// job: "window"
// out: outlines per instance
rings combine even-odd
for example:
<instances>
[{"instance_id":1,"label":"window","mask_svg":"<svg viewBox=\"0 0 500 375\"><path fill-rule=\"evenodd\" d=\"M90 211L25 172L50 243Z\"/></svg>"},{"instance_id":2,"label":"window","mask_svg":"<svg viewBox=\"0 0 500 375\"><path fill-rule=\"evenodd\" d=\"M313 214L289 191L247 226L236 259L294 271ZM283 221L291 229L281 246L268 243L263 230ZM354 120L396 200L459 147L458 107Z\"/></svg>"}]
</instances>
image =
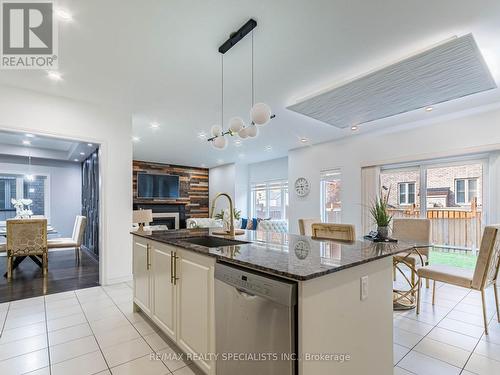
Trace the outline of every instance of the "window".
<instances>
[{"instance_id":1,"label":"window","mask_svg":"<svg viewBox=\"0 0 500 375\"><path fill-rule=\"evenodd\" d=\"M341 173L339 169L324 171L321 174L321 216L323 222L330 223L341 223Z\"/></svg>"},{"instance_id":2,"label":"window","mask_svg":"<svg viewBox=\"0 0 500 375\"><path fill-rule=\"evenodd\" d=\"M405 183L400 183L398 184L399 196L399 205L408 205L415 204L416 189L415 188L415 182L403 182Z\"/></svg>"},{"instance_id":3,"label":"window","mask_svg":"<svg viewBox=\"0 0 500 375\"><path fill-rule=\"evenodd\" d=\"M478 195L478 182L477 178L468 178L466 179L462 178L455 180L455 194L456 204L470 204Z\"/></svg>"},{"instance_id":4,"label":"window","mask_svg":"<svg viewBox=\"0 0 500 375\"><path fill-rule=\"evenodd\" d=\"M434 249L444 248L448 251L469 251L474 254L479 248L484 225L488 223L488 218L484 213L488 211L487 188L489 184L488 165L489 154L475 155L438 160L429 160L406 164L382 166L380 174L380 194L388 199L389 213L395 218L426 218L431 221L432 231L432 241Z\"/></svg>"},{"instance_id":5,"label":"window","mask_svg":"<svg viewBox=\"0 0 500 375\"><path fill-rule=\"evenodd\" d=\"M11 203L11 199L16 197L16 178L14 177L0 176L0 210L9 210L14 209Z\"/></svg>"},{"instance_id":6,"label":"window","mask_svg":"<svg viewBox=\"0 0 500 375\"><path fill-rule=\"evenodd\" d=\"M42 215L49 216L48 208L49 198L47 193L49 186L48 176L38 175L33 175L29 180L25 174L11 173L0 174L0 222L16 216L16 212L11 203L11 199L19 199L24 198L33 200L30 207L34 215Z\"/></svg>"},{"instance_id":7,"label":"window","mask_svg":"<svg viewBox=\"0 0 500 375\"><path fill-rule=\"evenodd\" d=\"M268 181L270 182L259 183L250 185L252 193L251 198L252 217L266 219L274 219L278 220L283 219L287 219L288 207L288 181Z\"/></svg>"}]
</instances>

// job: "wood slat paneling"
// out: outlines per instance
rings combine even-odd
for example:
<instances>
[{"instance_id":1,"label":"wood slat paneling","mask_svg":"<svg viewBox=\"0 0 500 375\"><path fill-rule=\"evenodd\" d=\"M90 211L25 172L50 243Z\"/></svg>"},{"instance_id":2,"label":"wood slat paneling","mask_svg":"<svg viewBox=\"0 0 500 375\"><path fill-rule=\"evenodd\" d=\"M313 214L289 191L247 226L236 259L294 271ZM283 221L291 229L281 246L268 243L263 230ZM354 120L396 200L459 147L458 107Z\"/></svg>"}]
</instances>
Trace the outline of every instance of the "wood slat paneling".
<instances>
[{"instance_id":1,"label":"wood slat paneling","mask_svg":"<svg viewBox=\"0 0 500 375\"><path fill-rule=\"evenodd\" d=\"M209 170L205 168L201 168L166 164L133 160L133 195L134 203L149 202L147 203L176 204L186 204L186 218L193 217L203 218L208 217L209 199L208 183L209 179ZM180 183L180 197L177 199L163 200L137 200L137 173L141 173L139 172L178 175Z\"/></svg>"}]
</instances>

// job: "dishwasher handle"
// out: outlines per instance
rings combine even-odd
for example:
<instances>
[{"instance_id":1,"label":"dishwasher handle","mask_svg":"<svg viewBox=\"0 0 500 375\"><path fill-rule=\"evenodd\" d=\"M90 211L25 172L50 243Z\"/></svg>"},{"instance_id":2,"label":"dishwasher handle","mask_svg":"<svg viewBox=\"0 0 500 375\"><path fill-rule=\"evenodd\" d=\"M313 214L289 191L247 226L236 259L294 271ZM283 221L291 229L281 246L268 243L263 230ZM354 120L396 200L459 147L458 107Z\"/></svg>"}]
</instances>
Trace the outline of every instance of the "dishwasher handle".
<instances>
[{"instance_id":1,"label":"dishwasher handle","mask_svg":"<svg viewBox=\"0 0 500 375\"><path fill-rule=\"evenodd\" d=\"M250 293L240 288L234 287L234 288L240 296L241 296L247 299L252 300L250 299L254 299L258 296L257 295Z\"/></svg>"}]
</instances>

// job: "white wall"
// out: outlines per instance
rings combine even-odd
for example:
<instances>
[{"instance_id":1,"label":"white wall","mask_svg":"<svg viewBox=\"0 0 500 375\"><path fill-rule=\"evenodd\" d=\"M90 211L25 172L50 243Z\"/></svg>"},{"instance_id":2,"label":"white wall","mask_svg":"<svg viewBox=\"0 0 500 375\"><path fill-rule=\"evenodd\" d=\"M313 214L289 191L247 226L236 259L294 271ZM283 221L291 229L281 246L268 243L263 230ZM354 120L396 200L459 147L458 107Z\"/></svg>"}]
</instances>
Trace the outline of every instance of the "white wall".
<instances>
[{"instance_id":1,"label":"white wall","mask_svg":"<svg viewBox=\"0 0 500 375\"><path fill-rule=\"evenodd\" d=\"M248 217L248 208L249 186L249 170L248 165L240 164L235 164L235 207L241 211L241 217L245 218Z\"/></svg>"},{"instance_id":2,"label":"white wall","mask_svg":"<svg viewBox=\"0 0 500 375\"><path fill-rule=\"evenodd\" d=\"M100 143L101 181L101 252L100 257L101 283L106 284L130 279L132 275L132 262L131 239L129 232L131 226L132 204L132 138L131 115L106 108L59 97L44 95L35 92L2 86L0 90L0 129L17 130L91 142Z\"/></svg>"},{"instance_id":3,"label":"white wall","mask_svg":"<svg viewBox=\"0 0 500 375\"><path fill-rule=\"evenodd\" d=\"M223 192L229 194L232 198L234 202L235 198L235 194L236 190L235 188L236 168L236 164L229 164L209 169L209 190L210 208L211 210L212 201L216 194ZM227 199L221 196L216 203L216 213L223 209L229 208L229 203Z\"/></svg>"},{"instance_id":4,"label":"white wall","mask_svg":"<svg viewBox=\"0 0 500 375\"><path fill-rule=\"evenodd\" d=\"M248 180L250 184L252 183L259 182L275 180L288 180L288 157L282 157L284 158L279 158L261 162L248 165Z\"/></svg>"},{"instance_id":5,"label":"white wall","mask_svg":"<svg viewBox=\"0 0 500 375\"><path fill-rule=\"evenodd\" d=\"M82 182L81 163L48 160L32 159L31 173L35 175L44 175L48 176L49 184L49 208L50 222L56 229L60 237L71 237L75 218L77 215L81 214L81 190ZM5 156L0 156L0 173L17 172L25 174L27 170L27 161L25 157Z\"/></svg>"},{"instance_id":6,"label":"white wall","mask_svg":"<svg viewBox=\"0 0 500 375\"><path fill-rule=\"evenodd\" d=\"M289 185L293 186L294 181L300 177L306 177L311 185L311 192L307 197L299 198L290 188L290 229L292 233L298 233L297 219L305 217L317 217L320 213L320 172L325 169L338 168L342 169L342 222L355 224L359 235L361 230L361 167L365 166L435 158L489 150L500 150L500 109L490 112L429 124L425 126L383 134L356 135L347 139L322 144L290 151L288 161ZM490 223L500 219L496 214L500 208L500 191L498 183L495 188L490 188ZM490 165L490 179L497 181L500 175L500 162L496 161Z\"/></svg>"}]
</instances>

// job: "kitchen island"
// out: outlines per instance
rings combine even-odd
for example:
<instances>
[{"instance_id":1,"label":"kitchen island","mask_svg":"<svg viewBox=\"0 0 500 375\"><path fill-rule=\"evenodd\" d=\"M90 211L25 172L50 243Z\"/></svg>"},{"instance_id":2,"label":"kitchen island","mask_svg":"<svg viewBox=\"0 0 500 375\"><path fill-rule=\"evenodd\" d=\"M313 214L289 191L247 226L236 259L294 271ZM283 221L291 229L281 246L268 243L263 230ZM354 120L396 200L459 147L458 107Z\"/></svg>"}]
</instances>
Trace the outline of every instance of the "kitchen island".
<instances>
[{"instance_id":1,"label":"kitchen island","mask_svg":"<svg viewBox=\"0 0 500 375\"><path fill-rule=\"evenodd\" d=\"M134 252L134 307L143 312L208 374L216 374L216 361L212 354L216 352L215 305L214 291L216 262L236 266L246 270L293 282L297 284L295 333L298 374L393 374L392 255L411 249L413 245L401 243L375 243L368 241L344 242L314 239L310 237L270 232L248 231L231 241L222 236L214 236L208 228L154 232L133 232Z\"/></svg>"}]
</instances>

